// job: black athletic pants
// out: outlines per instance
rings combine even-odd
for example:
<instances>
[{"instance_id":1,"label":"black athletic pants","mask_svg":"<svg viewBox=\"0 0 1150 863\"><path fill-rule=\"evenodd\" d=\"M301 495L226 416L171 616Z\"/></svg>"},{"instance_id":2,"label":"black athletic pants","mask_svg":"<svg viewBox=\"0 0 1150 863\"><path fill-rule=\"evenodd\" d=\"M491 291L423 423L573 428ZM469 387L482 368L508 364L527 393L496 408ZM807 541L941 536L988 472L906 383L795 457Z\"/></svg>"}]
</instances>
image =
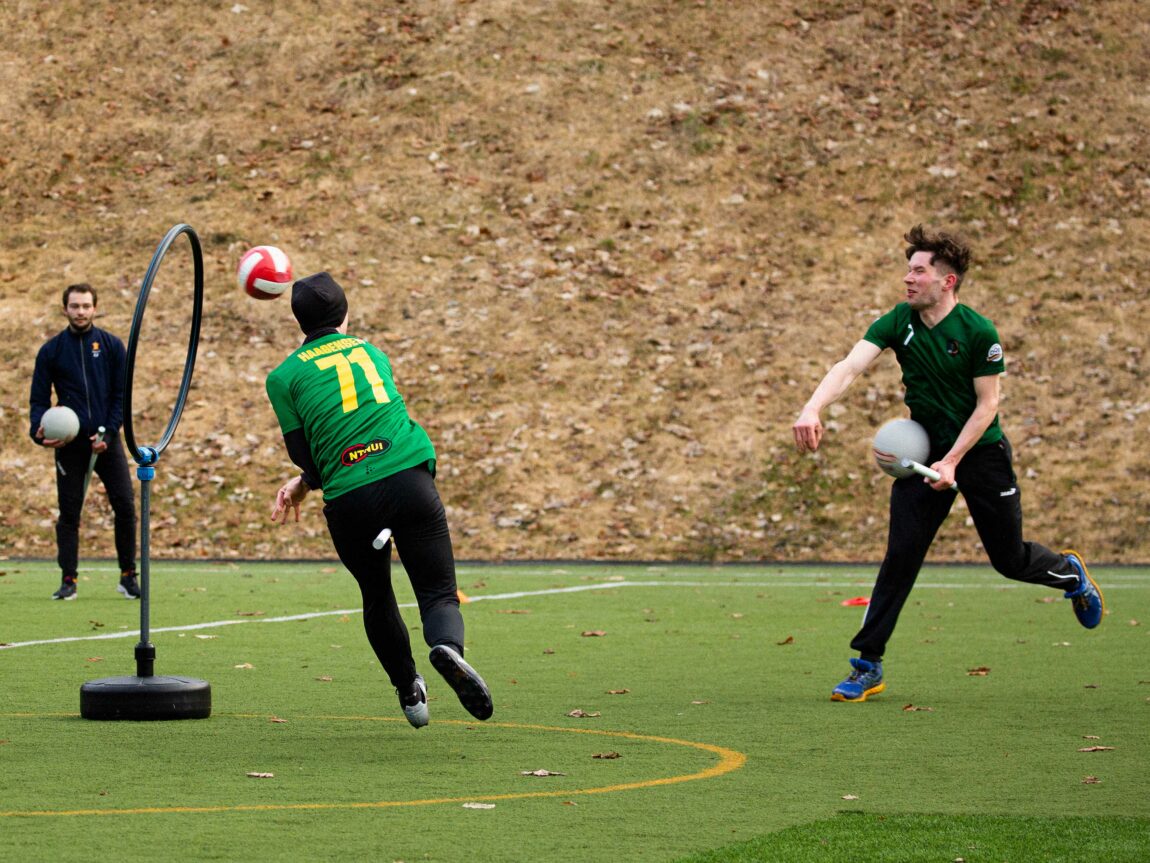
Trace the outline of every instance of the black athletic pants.
<instances>
[{"instance_id":1,"label":"black athletic pants","mask_svg":"<svg viewBox=\"0 0 1150 863\"><path fill-rule=\"evenodd\" d=\"M411 582L418 603L424 638L429 648L445 643L463 654L464 624L459 608L453 551L445 512L430 471L422 466L408 469L336 497L325 504L324 513L338 557L357 580L363 597L364 625L369 642L393 685L398 689L410 687L416 673L408 632L400 613L391 580L391 542L378 551L371 543L384 527L391 529L399 557Z\"/></svg>"},{"instance_id":2,"label":"black athletic pants","mask_svg":"<svg viewBox=\"0 0 1150 863\"><path fill-rule=\"evenodd\" d=\"M77 576L79 548L79 529L83 504L84 482L92 452L90 439L81 435L69 444L55 451L59 517L56 524L58 562L64 580L74 580ZM120 573L136 572L136 517L131 479L124 450L118 433L106 437L107 449L96 457L94 472L103 483L114 514L114 540Z\"/></svg>"},{"instance_id":3,"label":"black athletic pants","mask_svg":"<svg viewBox=\"0 0 1150 863\"><path fill-rule=\"evenodd\" d=\"M1004 437L1000 442L976 447L966 454L956 470L956 482L963 495L977 531L993 567L1006 578L1065 590L1076 588L1079 579L1061 554L1022 538L1021 492L1012 467L1012 448ZM872 592L863 625L850 644L865 660L880 661L936 533L950 511L957 492L932 490L918 475L894 481L890 498L890 521L887 550ZM944 454L931 453L932 462Z\"/></svg>"}]
</instances>

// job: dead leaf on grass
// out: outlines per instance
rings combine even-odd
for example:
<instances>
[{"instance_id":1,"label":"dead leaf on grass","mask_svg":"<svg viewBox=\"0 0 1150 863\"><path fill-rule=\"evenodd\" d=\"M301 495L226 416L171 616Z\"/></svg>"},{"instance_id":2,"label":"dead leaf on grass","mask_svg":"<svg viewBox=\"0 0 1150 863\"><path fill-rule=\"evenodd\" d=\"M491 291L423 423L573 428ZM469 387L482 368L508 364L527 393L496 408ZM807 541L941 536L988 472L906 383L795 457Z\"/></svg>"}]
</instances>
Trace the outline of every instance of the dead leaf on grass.
<instances>
[{"instance_id":1,"label":"dead leaf on grass","mask_svg":"<svg viewBox=\"0 0 1150 863\"><path fill-rule=\"evenodd\" d=\"M218 638L220 636L214 635L202 634L198 634L193 637L202 640L209 640Z\"/></svg>"},{"instance_id":2,"label":"dead leaf on grass","mask_svg":"<svg viewBox=\"0 0 1150 863\"><path fill-rule=\"evenodd\" d=\"M316 681L323 682L332 682L334 678L328 675L323 675L315 678Z\"/></svg>"},{"instance_id":3,"label":"dead leaf on grass","mask_svg":"<svg viewBox=\"0 0 1150 863\"><path fill-rule=\"evenodd\" d=\"M606 631L602 630L588 630L581 633L582 637L601 637L607 635Z\"/></svg>"},{"instance_id":4,"label":"dead leaf on grass","mask_svg":"<svg viewBox=\"0 0 1150 863\"><path fill-rule=\"evenodd\" d=\"M288 720L273 716L269 718L269 722L279 724L286 724Z\"/></svg>"},{"instance_id":5,"label":"dead leaf on grass","mask_svg":"<svg viewBox=\"0 0 1150 863\"><path fill-rule=\"evenodd\" d=\"M528 776L540 777L563 776L568 775L561 772L551 771L544 769L540 769L532 771L521 771L519 775Z\"/></svg>"},{"instance_id":6,"label":"dead leaf on grass","mask_svg":"<svg viewBox=\"0 0 1150 863\"><path fill-rule=\"evenodd\" d=\"M1092 746L1080 748L1077 750L1080 752L1089 752L1112 751L1116 748L1114 747L1097 745L1099 746Z\"/></svg>"},{"instance_id":7,"label":"dead leaf on grass","mask_svg":"<svg viewBox=\"0 0 1150 863\"><path fill-rule=\"evenodd\" d=\"M607 694L618 695L627 694L631 691L627 688L623 688L621 689L616 689L606 690Z\"/></svg>"},{"instance_id":8,"label":"dead leaf on grass","mask_svg":"<svg viewBox=\"0 0 1150 863\"><path fill-rule=\"evenodd\" d=\"M552 648L546 648L542 651L544 655L553 655L556 651Z\"/></svg>"},{"instance_id":9,"label":"dead leaf on grass","mask_svg":"<svg viewBox=\"0 0 1150 863\"><path fill-rule=\"evenodd\" d=\"M104 661L102 657L89 657L85 660L88 662L95 663Z\"/></svg>"},{"instance_id":10,"label":"dead leaf on grass","mask_svg":"<svg viewBox=\"0 0 1150 863\"><path fill-rule=\"evenodd\" d=\"M621 758L621 754L612 750L611 752L597 753L590 756L594 759L612 760Z\"/></svg>"},{"instance_id":11,"label":"dead leaf on grass","mask_svg":"<svg viewBox=\"0 0 1150 863\"><path fill-rule=\"evenodd\" d=\"M789 635L782 641L775 643L779 646L785 646L794 644L795 640L793 636Z\"/></svg>"},{"instance_id":12,"label":"dead leaf on grass","mask_svg":"<svg viewBox=\"0 0 1150 863\"><path fill-rule=\"evenodd\" d=\"M257 778L261 779L270 778L274 778L274 773L268 772L248 772L245 776L252 778Z\"/></svg>"},{"instance_id":13,"label":"dead leaf on grass","mask_svg":"<svg viewBox=\"0 0 1150 863\"><path fill-rule=\"evenodd\" d=\"M841 799L846 800L858 800L859 798L857 795L849 794L847 795L843 795Z\"/></svg>"},{"instance_id":14,"label":"dead leaf on grass","mask_svg":"<svg viewBox=\"0 0 1150 863\"><path fill-rule=\"evenodd\" d=\"M238 669L253 669L254 665L245 662L245 663L238 664L232 667Z\"/></svg>"},{"instance_id":15,"label":"dead leaf on grass","mask_svg":"<svg viewBox=\"0 0 1150 863\"><path fill-rule=\"evenodd\" d=\"M1102 782L1098 777L1090 775L1083 778L1082 784L1099 784Z\"/></svg>"},{"instance_id":16,"label":"dead leaf on grass","mask_svg":"<svg viewBox=\"0 0 1150 863\"><path fill-rule=\"evenodd\" d=\"M1081 739L1090 740L1097 740L1102 739L1097 735L1083 735Z\"/></svg>"},{"instance_id":17,"label":"dead leaf on grass","mask_svg":"<svg viewBox=\"0 0 1150 863\"><path fill-rule=\"evenodd\" d=\"M600 712L588 712L581 709L574 709L566 714L566 716L576 718L593 718L602 716Z\"/></svg>"},{"instance_id":18,"label":"dead leaf on grass","mask_svg":"<svg viewBox=\"0 0 1150 863\"><path fill-rule=\"evenodd\" d=\"M967 676L986 676L991 672L989 667L982 666L980 667L972 668L967 671Z\"/></svg>"},{"instance_id":19,"label":"dead leaf on grass","mask_svg":"<svg viewBox=\"0 0 1150 863\"><path fill-rule=\"evenodd\" d=\"M927 712L933 712L933 708L925 706L918 706L911 704L907 704L902 709L903 711L912 712L916 712L920 711Z\"/></svg>"},{"instance_id":20,"label":"dead leaf on grass","mask_svg":"<svg viewBox=\"0 0 1150 863\"><path fill-rule=\"evenodd\" d=\"M712 703L708 700L694 700L690 702L693 705L703 705Z\"/></svg>"}]
</instances>

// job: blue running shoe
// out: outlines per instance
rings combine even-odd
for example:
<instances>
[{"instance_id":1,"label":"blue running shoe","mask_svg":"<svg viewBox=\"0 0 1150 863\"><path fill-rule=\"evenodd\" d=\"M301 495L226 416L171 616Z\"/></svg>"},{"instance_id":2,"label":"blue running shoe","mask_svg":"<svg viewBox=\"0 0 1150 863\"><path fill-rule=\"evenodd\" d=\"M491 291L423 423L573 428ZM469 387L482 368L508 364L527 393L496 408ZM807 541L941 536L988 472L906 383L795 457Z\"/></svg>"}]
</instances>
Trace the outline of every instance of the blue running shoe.
<instances>
[{"instance_id":1,"label":"blue running shoe","mask_svg":"<svg viewBox=\"0 0 1150 863\"><path fill-rule=\"evenodd\" d=\"M832 694L831 701L862 702L866 700L868 696L882 692L885 688L881 662L872 662L858 658L851 658L850 663L853 669L848 678L834 688Z\"/></svg>"},{"instance_id":2,"label":"blue running shoe","mask_svg":"<svg viewBox=\"0 0 1150 863\"><path fill-rule=\"evenodd\" d=\"M1098 626L1102 619L1105 609L1103 596L1098 586L1090 575L1081 555L1072 550L1064 550L1063 554L1079 579L1079 586L1074 590L1065 592L1065 598L1071 599L1074 612L1080 624L1085 628L1092 629Z\"/></svg>"}]
</instances>

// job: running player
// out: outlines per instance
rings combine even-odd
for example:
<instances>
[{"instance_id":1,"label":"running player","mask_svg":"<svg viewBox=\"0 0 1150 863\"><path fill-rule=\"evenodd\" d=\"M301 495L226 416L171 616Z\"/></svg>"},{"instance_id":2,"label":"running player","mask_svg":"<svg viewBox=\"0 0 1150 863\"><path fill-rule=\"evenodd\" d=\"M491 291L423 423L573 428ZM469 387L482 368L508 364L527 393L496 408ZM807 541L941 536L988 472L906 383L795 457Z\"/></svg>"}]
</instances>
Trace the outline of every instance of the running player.
<instances>
[{"instance_id":1,"label":"running player","mask_svg":"<svg viewBox=\"0 0 1150 863\"><path fill-rule=\"evenodd\" d=\"M287 522L289 509L299 521L299 506L311 489L323 489L325 518L337 554L358 582L363 598L364 624L368 639L397 693L405 716L418 729L429 722L425 681L416 668L407 631L390 581L391 540L378 550L372 544L384 528L390 529L418 602L424 638L431 649L430 662L453 689L464 707L480 721L493 715L492 697L481 676L463 659L464 626L459 607L453 551L446 516L434 480L436 458L434 448L423 428L410 418L393 379L390 359L365 340L347 335L348 304L342 287L325 271L294 282L291 308L305 336L303 344L266 377L266 390L278 420L290 458L302 471L277 490L271 520Z\"/></svg>"},{"instance_id":2,"label":"running player","mask_svg":"<svg viewBox=\"0 0 1150 863\"><path fill-rule=\"evenodd\" d=\"M820 411L843 395L853 381L889 347L901 366L905 400L913 418L926 428L931 440L930 466L940 475L936 482L916 476L895 480L891 489L888 543L862 626L850 644L860 657L851 659L851 674L833 690L832 700L858 702L885 689L882 661L887 644L935 535L957 497L952 485L957 483L991 563L1004 577L1063 590L1082 626L1094 629L1105 612L1102 595L1079 554L1070 550L1059 553L1022 538L1021 492L1012 466L1012 449L998 422L999 380L1005 369L1003 351L994 324L956 299L972 254L960 237L946 232L929 233L920 224L905 235L908 266L904 281L906 300L875 321L844 359L831 368L800 412L792 431L799 452L815 452L824 434Z\"/></svg>"}]
</instances>

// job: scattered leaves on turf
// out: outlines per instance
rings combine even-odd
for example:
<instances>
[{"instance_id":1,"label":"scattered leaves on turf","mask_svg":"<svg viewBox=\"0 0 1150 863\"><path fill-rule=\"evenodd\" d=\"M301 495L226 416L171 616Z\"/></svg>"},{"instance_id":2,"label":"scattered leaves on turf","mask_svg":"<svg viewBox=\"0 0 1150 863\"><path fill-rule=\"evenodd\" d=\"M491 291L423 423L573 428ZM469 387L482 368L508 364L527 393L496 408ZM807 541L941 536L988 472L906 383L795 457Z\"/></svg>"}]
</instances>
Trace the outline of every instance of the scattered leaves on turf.
<instances>
[{"instance_id":1,"label":"scattered leaves on turf","mask_svg":"<svg viewBox=\"0 0 1150 863\"><path fill-rule=\"evenodd\" d=\"M775 643L779 646L785 646L794 644L795 640L793 636L789 635L782 641Z\"/></svg>"},{"instance_id":2,"label":"scattered leaves on turf","mask_svg":"<svg viewBox=\"0 0 1150 863\"><path fill-rule=\"evenodd\" d=\"M1096 745L1096 746L1083 747L1078 749L1079 752L1090 752L1113 751L1116 747Z\"/></svg>"},{"instance_id":3,"label":"scattered leaves on turf","mask_svg":"<svg viewBox=\"0 0 1150 863\"><path fill-rule=\"evenodd\" d=\"M626 688L616 689L606 690L607 694L616 695L621 695L630 693L630 689Z\"/></svg>"},{"instance_id":4,"label":"scattered leaves on turf","mask_svg":"<svg viewBox=\"0 0 1150 863\"><path fill-rule=\"evenodd\" d=\"M612 750L611 752L596 753L591 756L593 759L612 760L621 758L621 754Z\"/></svg>"},{"instance_id":5,"label":"scattered leaves on turf","mask_svg":"<svg viewBox=\"0 0 1150 863\"><path fill-rule=\"evenodd\" d=\"M600 717L601 713L597 711L593 712L588 712L577 708L567 713L566 716L574 718L591 718Z\"/></svg>"},{"instance_id":6,"label":"scattered leaves on turf","mask_svg":"<svg viewBox=\"0 0 1150 863\"><path fill-rule=\"evenodd\" d=\"M601 637L607 635L606 631L602 630L588 630L581 633L582 637Z\"/></svg>"},{"instance_id":7,"label":"scattered leaves on turf","mask_svg":"<svg viewBox=\"0 0 1150 863\"><path fill-rule=\"evenodd\" d=\"M238 669L252 669L255 667L250 663L245 662L245 663L238 664L232 667Z\"/></svg>"},{"instance_id":8,"label":"scattered leaves on turf","mask_svg":"<svg viewBox=\"0 0 1150 863\"><path fill-rule=\"evenodd\" d=\"M472 802L468 802L463 804L462 803L462 808L481 810L488 810L496 808L496 804L492 803Z\"/></svg>"},{"instance_id":9,"label":"scattered leaves on turf","mask_svg":"<svg viewBox=\"0 0 1150 863\"><path fill-rule=\"evenodd\" d=\"M908 712L933 712L933 708L925 706L918 706L911 704L907 704L903 706L902 710Z\"/></svg>"},{"instance_id":10,"label":"scattered leaves on turf","mask_svg":"<svg viewBox=\"0 0 1150 863\"><path fill-rule=\"evenodd\" d=\"M528 776L540 777L563 776L567 775L566 773L551 771L544 769L540 769L532 771L521 771L519 775Z\"/></svg>"},{"instance_id":11,"label":"scattered leaves on turf","mask_svg":"<svg viewBox=\"0 0 1150 863\"><path fill-rule=\"evenodd\" d=\"M245 775L250 778L264 779L269 778L274 778L274 773L268 772L249 772Z\"/></svg>"},{"instance_id":12,"label":"scattered leaves on turf","mask_svg":"<svg viewBox=\"0 0 1150 863\"><path fill-rule=\"evenodd\" d=\"M1101 780L1096 776L1088 775L1082 779L1082 784L1100 784Z\"/></svg>"},{"instance_id":13,"label":"scattered leaves on turf","mask_svg":"<svg viewBox=\"0 0 1150 863\"><path fill-rule=\"evenodd\" d=\"M990 667L981 666L967 670L967 676L987 676L990 672Z\"/></svg>"}]
</instances>

